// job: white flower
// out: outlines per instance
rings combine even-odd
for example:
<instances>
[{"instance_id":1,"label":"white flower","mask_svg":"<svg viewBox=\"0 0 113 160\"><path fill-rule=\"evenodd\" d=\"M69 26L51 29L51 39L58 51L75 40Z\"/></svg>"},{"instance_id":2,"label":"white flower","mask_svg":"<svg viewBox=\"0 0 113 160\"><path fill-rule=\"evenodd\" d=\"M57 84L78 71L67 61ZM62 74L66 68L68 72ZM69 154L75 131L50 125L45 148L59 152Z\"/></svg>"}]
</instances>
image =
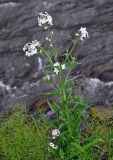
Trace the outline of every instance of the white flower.
<instances>
[{"instance_id":1,"label":"white flower","mask_svg":"<svg viewBox=\"0 0 113 160\"><path fill-rule=\"evenodd\" d=\"M59 72L59 69L55 68L54 69L54 73L55 72L57 76Z\"/></svg>"},{"instance_id":2,"label":"white flower","mask_svg":"<svg viewBox=\"0 0 113 160\"><path fill-rule=\"evenodd\" d=\"M46 40L50 42L52 41L51 38L47 37L46 36ZM54 45L50 44L52 48L52 46Z\"/></svg>"},{"instance_id":3,"label":"white flower","mask_svg":"<svg viewBox=\"0 0 113 160\"><path fill-rule=\"evenodd\" d=\"M63 69L67 68L66 67L65 64L61 65L62 70Z\"/></svg>"},{"instance_id":4,"label":"white flower","mask_svg":"<svg viewBox=\"0 0 113 160\"><path fill-rule=\"evenodd\" d=\"M37 54L37 49L31 49L33 50L29 50L25 52L25 55L29 57L35 54Z\"/></svg>"},{"instance_id":5,"label":"white flower","mask_svg":"<svg viewBox=\"0 0 113 160\"><path fill-rule=\"evenodd\" d=\"M57 149L58 147L59 146L55 146L55 144L51 142L49 144L53 149Z\"/></svg>"},{"instance_id":6,"label":"white flower","mask_svg":"<svg viewBox=\"0 0 113 160\"><path fill-rule=\"evenodd\" d=\"M78 37L79 37L79 33L74 34Z\"/></svg>"},{"instance_id":7,"label":"white flower","mask_svg":"<svg viewBox=\"0 0 113 160\"><path fill-rule=\"evenodd\" d=\"M86 28L84 27L85 28L81 27L79 30L80 34L80 39L83 40L85 39L83 38L89 38L89 35Z\"/></svg>"},{"instance_id":8,"label":"white flower","mask_svg":"<svg viewBox=\"0 0 113 160\"><path fill-rule=\"evenodd\" d=\"M48 28L48 26L46 26L45 25L44 30L47 30Z\"/></svg>"},{"instance_id":9,"label":"white flower","mask_svg":"<svg viewBox=\"0 0 113 160\"><path fill-rule=\"evenodd\" d=\"M51 31L51 34L53 34L53 31Z\"/></svg>"},{"instance_id":10,"label":"white flower","mask_svg":"<svg viewBox=\"0 0 113 160\"><path fill-rule=\"evenodd\" d=\"M50 43L52 41L50 37L48 40ZM52 43L51 45L53 46Z\"/></svg>"},{"instance_id":11,"label":"white flower","mask_svg":"<svg viewBox=\"0 0 113 160\"><path fill-rule=\"evenodd\" d=\"M46 40L49 40L48 36L47 38L46 36Z\"/></svg>"},{"instance_id":12,"label":"white flower","mask_svg":"<svg viewBox=\"0 0 113 160\"><path fill-rule=\"evenodd\" d=\"M48 12L42 13L43 12L39 13L38 22L39 26L41 26L47 23L47 24L52 25L53 25L52 21L52 17L47 13Z\"/></svg>"},{"instance_id":13,"label":"white flower","mask_svg":"<svg viewBox=\"0 0 113 160\"><path fill-rule=\"evenodd\" d=\"M54 65L54 71L57 75L61 69L62 70L66 68L65 65L65 64L60 65L60 64L61 63L58 62L54 63L53 67Z\"/></svg>"},{"instance_id":14,"label":"white flower","mask_svg":"<svg viewBox=\"0 0 113 160\"><path fill-rule=\"evenodd\" d=\"M25 51L25 55L29 57L35 54L37 54L37 47L40 47L41 45L42 44L38 41L37 40L33 41L31 43L27 43L23 48L24 53Z\"/></svg>"},{"instance_id":15,"label":"white flower","mask_svg":"<svg viewBox=\"0 0 113 160\"><path fill-rule=\"evenodd\" d=\"M50 47L53 47L52 43L51 45L50 43Z\"/></svg>"},{"instance_id":16,"label":"white flower","mask_svg":"<svg viewBox=\"0 0 113 160\"><path fill-rule=\"evenodd\" d=\"M60 133L59 129L55 129L53 130L52 131L52 138L54 139L60 135Z\"/></svg>"},{"instance_id":17,"label":"white flower","mask_svg":"<svg viewBox=\"0 0 113 160\"><path fill-rule=\"evenodd\" d=\"M56 62L56 64L55 62L53 66L55 66L53 67L60 66L59 62Z\"/></svg>"},{"instance_id":18,"label":"white flower","mask_svg":"<svg viewBox=\"0 0 113 160\"><path fill-rule=\"evenodd\" d=\"M23 51L25 51L29 49L31 44L32 43L28 43L23 47Z\"/></svg>"},{"instance_id":19,"label":"white flower","mask_svg":"<svg viewBox=\"0 0 113 160\"><path fill-rule=\"evenodd\" d=\"M31 44L35 47L40 47L41 45L41 43L39 41L35 40L34 42L33 40Z\"/></svg>"}]
</instances>

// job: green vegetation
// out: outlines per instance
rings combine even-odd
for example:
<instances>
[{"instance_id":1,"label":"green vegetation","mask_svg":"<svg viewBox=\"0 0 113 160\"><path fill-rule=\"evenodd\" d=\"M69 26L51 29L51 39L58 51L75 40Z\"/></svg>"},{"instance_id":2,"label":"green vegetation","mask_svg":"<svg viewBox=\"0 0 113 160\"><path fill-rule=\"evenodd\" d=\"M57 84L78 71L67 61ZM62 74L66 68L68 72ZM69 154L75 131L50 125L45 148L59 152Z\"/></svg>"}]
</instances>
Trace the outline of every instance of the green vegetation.
<instances>
[{"instance_id":1,"label":"green vegetation","mask_svg":"<svg viewBox=\"0 0 113 160\"><path fill-rule=\"evenodd\" d=\"M33 118L28 118L25 110L22 106L16 106L16 107L11 115L1 115L0 124L0 160L46 160L50 159L50 156L48 150L48 130L47 126L43 123L40 122Z\"/></svg>"},{"instance_id":2,"label":"green vegetation","mask_svg":"<svg viewBox=\"0 0 113 160\"><path fill-rule=\"evenodd\" d=\"M28 115L25 108L19 105L18 104L10 115L7 114L1 115L0 124L0 160L96 160L100 160L102 156L105 160L110 159L108 160L113 160L113 119L112 117L113 113L113 109L109 108L104 110L106 110L103 115L98 110L94 108L90 108L88 112L87 118L81 118L84 114L78 115L74 113L73 114L71 119L72 121L70 124L70 132L68 132L68 129L65 123L60 128L60 135L53 141L58 147L58 149L55 149L49 146L49 141L48 137L52 138L51 136L50 121L46 122L50 125L48 126L41 120L37 120L31 116ZM80 117L76 119L78 122L75 130L73 130L73 116ZM58 123L54 120L52 125ZM78 104L79 109L81 104Z\"/></svg>"},{"instance_id":3,"label":"green vegetation","mask_svg":"<svg viewBox=\"0 0 113 160\"><path fill-rule=\"evenodd\" d=\"M87 119L83 121L83 129L81 133L81 137L82 141L86 141L88 137L95 137L100 140L94 145L94 146L90 148L89 153L89 154L94 160L99 159L100 155L101 157L102 155L105 160L110 159L108 160L113 160L113 109L111 107L107 108L103 107L99 107L97 108L90 108L89 110L89 114ZM94 155L95 158L93 158ZM93 153L93 156L92 155Z\"/></svg>"}]
</instances>

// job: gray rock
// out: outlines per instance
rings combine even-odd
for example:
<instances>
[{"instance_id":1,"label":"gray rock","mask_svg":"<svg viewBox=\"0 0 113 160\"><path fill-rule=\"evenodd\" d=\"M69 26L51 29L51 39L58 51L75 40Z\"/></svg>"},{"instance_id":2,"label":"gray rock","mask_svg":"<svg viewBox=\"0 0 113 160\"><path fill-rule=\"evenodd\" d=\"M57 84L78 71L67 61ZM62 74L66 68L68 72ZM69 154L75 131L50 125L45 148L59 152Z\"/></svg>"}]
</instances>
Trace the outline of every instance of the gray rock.
<instances>
[{"instance_id":1,"label":"gray rock","mask_svg":"<svg viewBox=\"0 0 113 160\"><path fill-rule=\"evenodd\" d=\"M2 83L2 89L0 89L0 108L7 106L10 108L16 102L23 102L23 101L29 105L34 102L34 97L37 97L47 89L41 81L43 74L43 61L40 61L39 56L34 56L29 58L25 57L25 56L22 50L23 47L26 43L36 39L42 41L43 41L43 45L47 46L47 43L45 41L45 33L42 28L38 27L37 17L39 12L43 12L47 11L53 16L54 24L52 28L56 39L57 46L59 49L59 57L63 54L64 50L71 46L71 42L69 40L76 32L81 26L87 27L89 32L90 38L87 40L82 42L75 48L74 53L81 64L74 69L72 74L76 75L77 71L85 73L86 77L92 78L96 78L102 81L107 83L113 80L113 17L113 0L78 0L47 0L43 1L39 0L1 0L0 3L0 56L0 83ZM96 87L96 94L92 90L88 91L88 96L96 95L100 94L98 98L98 102L106 98L109 104L113 102L112 96L113 92L112 86L106 87L106 85L100 85L100 87ZM87 82L86 91L88 86L90 88L91 84ZM7 90L7 85L11 89ZM105 101L103 103L107 104Z\"/></svg>"}]
</instances>

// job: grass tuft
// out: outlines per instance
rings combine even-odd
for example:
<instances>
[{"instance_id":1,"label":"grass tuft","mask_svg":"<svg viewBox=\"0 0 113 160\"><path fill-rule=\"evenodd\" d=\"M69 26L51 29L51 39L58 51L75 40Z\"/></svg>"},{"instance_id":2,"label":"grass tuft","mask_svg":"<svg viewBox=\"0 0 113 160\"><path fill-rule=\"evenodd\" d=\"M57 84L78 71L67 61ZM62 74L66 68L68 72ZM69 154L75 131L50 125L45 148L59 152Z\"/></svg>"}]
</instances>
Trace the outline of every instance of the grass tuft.
<instances>
[{"instance_id":1,"label":"grass tuft","mask_svg":"<svg viewBox=\"0 0 113 160\"><path fill-rule=\"evenodd\" d=\"M43 123L33 118L28 119L25 112L26 112L25 108L21 106L17 105L13 111L13 113L9 115L1 115L0 124L0 160L46 160L50 159L50 156L48 150L48 127Z\"/></svg>"}]
</instances>

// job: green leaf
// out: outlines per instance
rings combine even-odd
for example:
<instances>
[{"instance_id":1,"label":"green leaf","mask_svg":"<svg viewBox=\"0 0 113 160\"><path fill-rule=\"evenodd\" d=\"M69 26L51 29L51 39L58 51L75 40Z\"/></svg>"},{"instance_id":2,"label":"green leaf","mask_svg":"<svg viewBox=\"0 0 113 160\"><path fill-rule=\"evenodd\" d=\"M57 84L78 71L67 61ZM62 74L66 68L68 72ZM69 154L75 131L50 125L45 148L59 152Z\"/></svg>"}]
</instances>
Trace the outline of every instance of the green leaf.
<instances>
[{"instance_id":1,"label":"green leaf","mask_svg":"<svg viewBox=\"0 0 113 160\"><path fill-rule=\"evenodd\" d=\"M59 96L59 93L53 92L51 93L45 93L42 95L53 96Z\"/></svg>"},{"instance_id":2,"label":"green leaf","mask_svg":"<svg viewBox=\"0 0 113 160\"><path fill-rule=\"evenodd\" d=\"M73 143L69 143L76 148L78 152L83 153L85 153L85 149L81 146L79 146L81 145L75 142L71 142Z\"/></svg>"},{"instance_id":3,"label":"green leaf","mask_svg":"<svg viewBox=\"0 0 113 160\"><path fill-rule=\"evenodd\" d=\"M94 140L91 142L90 142L82 147L86 150L87 150L91 147L95 145L95 144L100 140L96 139Z\"/></svg>"},{"instance_id":4,"label":"green leaf","mask_svg":"<svg viewBox=\"0 0 113 160\"><path fill-rule=\"evenodd\" d=\"M57 122L50 119L45 116L45 114L42 114L41 117L45 123L51 127L56 128L58 127L58 123Z\"/></svg>"},{"instance_id":5,"label":"green leaf","mask_svg":"<svg viewBox=\"0 0 113 160\"><path fill-rule=\"evenodd\" d=\"M59 110L58 105L54 103L55 104L53 104L48 101L49 106L52 111L58 116L59 116Z\"/></svg>"},{"instance_id":6,"label":"green leaf","mask_svg":"<svg viewBox=\"0 0 113 160\"><path fill-rule=\"evenodd\" d=\"M65 160L73 160L73 157L74 159L76 155L77 159L76 160L78 159L77 154L78 153L75 153L73 154L68 158Z\"/></svg>"},{"instance_id":7,"label":"green leaf","mask_svg":"<svg viewBox=\"0 0 113 160\"><path fill-rule=\"evenodd\" d=\"M79 113L77 116L77 118L74 123L73 125L73 129L74 127L76 131L82 122L82 115Z\"/></svg>"},{"instance_id":8,"label":"green leaf","mask_svg":"<svg viewBox=\"0 0 113 160\"><path fill-rule=\"evenodd\" d=\"M64 113L63 114L62 110L60 110L59 115L59 119L65 122L66 117Z\"/></svg>"},{"instance_id":9,"label":"green leaf","mask_svg":"<svg viewBox=\"0 0 113 160\"><path fill-rule=\"evenodd\" d=\"M59 153L59 157L60 155L61 159L64 159L64 153L62 149L60 147Z\"/></svg>"}]
</instances>

